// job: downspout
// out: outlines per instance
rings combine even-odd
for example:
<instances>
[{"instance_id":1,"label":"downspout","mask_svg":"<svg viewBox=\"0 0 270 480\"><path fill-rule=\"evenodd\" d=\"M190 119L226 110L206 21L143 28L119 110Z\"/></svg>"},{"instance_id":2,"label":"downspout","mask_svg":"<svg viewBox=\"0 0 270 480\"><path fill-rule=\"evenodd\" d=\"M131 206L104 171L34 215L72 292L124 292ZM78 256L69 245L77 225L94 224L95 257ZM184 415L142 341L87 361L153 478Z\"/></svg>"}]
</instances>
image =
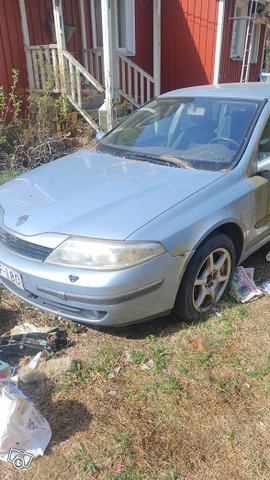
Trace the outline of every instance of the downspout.
<instances>
[{"instance_id":1,"label":"downspout","mask_svg":"<svg viewBox=\"0 0 270 480\"><path fill-rule=\"evenodd\" d=\"M160 95L160 87L161 65L161 0L154 0L153 5L153 47L154 51L153 60L153 66L154 88L154 96Z\"/></svg>"},{"instance_id":2,"label":"downspout","mask_svg":"<svg viewBox=\"0 0 270 480\"><path fill-rule=\"evenodd\" d=\"M219 80L220 68L221 59L222 47L223 31L224 27L225 5L225 1L227 0L219 0L218 5L218 13L217 26L216 41L215 60L214 67L213 80L213 84L218 84Z\"/></svg>"}]
</instances>

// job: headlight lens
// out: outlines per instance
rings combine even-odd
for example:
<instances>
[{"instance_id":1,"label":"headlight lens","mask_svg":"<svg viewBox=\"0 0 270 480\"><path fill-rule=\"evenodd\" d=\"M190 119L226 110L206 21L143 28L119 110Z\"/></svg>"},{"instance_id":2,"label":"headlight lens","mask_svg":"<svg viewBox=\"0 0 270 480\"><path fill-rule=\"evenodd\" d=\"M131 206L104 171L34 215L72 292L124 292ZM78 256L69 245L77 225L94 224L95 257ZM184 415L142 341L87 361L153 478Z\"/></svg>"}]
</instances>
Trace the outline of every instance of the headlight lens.
<instances>
[{"instance_id":1,"label":"headlight lens","mask_svg":"<svg viewBox=\"0 0 270 480\"><path fill-rule=\"evenodd\" d=\"M44 262L56 265L66 266L70 266L87 269L100 270L119 270L128 268L143 263L160 255L165 252L164 246L157 242L132 242L116 241L98 240L81 237L70 237L56 248L47 258Z\"/></svg>"}]
</instances>

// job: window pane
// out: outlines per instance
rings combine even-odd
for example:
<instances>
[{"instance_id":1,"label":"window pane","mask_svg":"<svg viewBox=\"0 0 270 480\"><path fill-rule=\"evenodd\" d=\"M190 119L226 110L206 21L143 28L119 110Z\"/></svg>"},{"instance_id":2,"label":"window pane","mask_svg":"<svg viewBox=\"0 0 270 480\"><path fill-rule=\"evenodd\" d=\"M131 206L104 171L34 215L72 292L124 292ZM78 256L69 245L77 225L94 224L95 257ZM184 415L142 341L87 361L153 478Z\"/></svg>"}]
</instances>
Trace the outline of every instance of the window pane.
<instances>
[{"instance_id":1,"label":"window pane","mask_svg":"<svg viewBox=\"0 0 270 480\"><path fill-rule=\"evenodd\" d=\"M142 107L123 123L101 140L97 148L115 155L147 155L161 160L167 160L171 159L187 166L186 168L197 168L207 170L223 171L232 168L237 160L237 154L258 106L257 102L201 97L194 98L172 98L156 99Z\"/></svg>"},{"instance_id":2,"label":"window pane","mask_svg":"<svg viewBox=\"0 0 270 480\"><path fill-rule=\"evenodd\" d=\"M269 156L270 156L270 119L268 119L260 140L258 145L259 155L259 159L261 160Z\"/></svg>"},{"instance_id":3,"label":"window pane","mask_svg":"<svg viewBox=\"0 0 270 480\"><path fill-rule=\"evenodd\" d=\"M119 0L117 1L118 21L118 37L119 47L122 48L127 48L126 33L126 0Z\"/></svg>"},{"instance_id":4,"label":"window pane","mask_svg":"<svg viewBox=\"0 0 270 480\"><path fill-rule=\"evenodd\" d=\"M101 4L101 0L94 0L95 9L96 27L96 37L97 47L102 47L103 45L102 25L102 21Z\"/></svg>"}]
</instances>

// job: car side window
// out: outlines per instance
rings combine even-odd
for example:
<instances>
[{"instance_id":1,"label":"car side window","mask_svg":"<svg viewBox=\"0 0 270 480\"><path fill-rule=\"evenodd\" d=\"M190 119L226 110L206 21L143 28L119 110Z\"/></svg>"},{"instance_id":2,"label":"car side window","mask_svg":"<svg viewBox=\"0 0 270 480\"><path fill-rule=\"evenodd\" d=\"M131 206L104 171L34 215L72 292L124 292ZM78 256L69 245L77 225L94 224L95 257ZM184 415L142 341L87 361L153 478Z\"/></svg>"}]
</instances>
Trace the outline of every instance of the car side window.
<instances>
[{"instance_id":1,"label":"car side window","mask_svg":"<svg viewBox=\"0 0 270 480\"><path fill-rule=\"evenodd\" d=\"M266 124L258 144L258 150L259 160L262 160L267 157L270 156L270 117L269 117Z\"/></svg>"}]
</instances>

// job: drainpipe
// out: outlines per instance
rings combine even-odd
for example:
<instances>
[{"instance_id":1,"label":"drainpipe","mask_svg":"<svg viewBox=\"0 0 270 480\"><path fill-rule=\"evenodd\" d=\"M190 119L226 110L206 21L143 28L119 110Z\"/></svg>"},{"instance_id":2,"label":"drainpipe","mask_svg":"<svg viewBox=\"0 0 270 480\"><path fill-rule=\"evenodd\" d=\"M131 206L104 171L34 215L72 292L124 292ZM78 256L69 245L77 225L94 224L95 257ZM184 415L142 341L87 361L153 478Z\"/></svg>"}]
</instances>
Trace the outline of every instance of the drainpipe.
<instances>
[{"instance_id":1,"label":"drainpipe","mask_svg":"<svg viewBox=\"0 0 270 480\"><path fill-rule=\"evenodd\" d=\"M225 0L219 0L218 5L218 17L217 24L216 43L215 60L214 67L213 80L213 84L217 84L219 82L220 64L221 60L222 44L223 32L224 22L225 4Z\"/></svg>"},{"instance_id":2,"label":"drainpipe","mask_svg":"<svg viewBox=\"0 0 270 480\"><path fill-rule=\"evenodd\" d=\"M102 16L103 44L104 77L105 83L105 102L99 110L99 123L102 130L107 131L113 127L113 112L114 90L115 81L114 76L115 43L115 34L113 22L114 15L113 14L113 0L101 0Z\"/></svg>"},{"instance_id":3,"label":"drainpipe","mask_svg":"<svg viewBox=\"0 0 270 480\"><path fill-rule=\"evenodd\" d=\"M154 88L154 95L156 96L160 94L160 83L161 61L161 0L154 0L153 3L153 46L154 50L153 54L153 66Z\"/></svg>"}]
</instances>

